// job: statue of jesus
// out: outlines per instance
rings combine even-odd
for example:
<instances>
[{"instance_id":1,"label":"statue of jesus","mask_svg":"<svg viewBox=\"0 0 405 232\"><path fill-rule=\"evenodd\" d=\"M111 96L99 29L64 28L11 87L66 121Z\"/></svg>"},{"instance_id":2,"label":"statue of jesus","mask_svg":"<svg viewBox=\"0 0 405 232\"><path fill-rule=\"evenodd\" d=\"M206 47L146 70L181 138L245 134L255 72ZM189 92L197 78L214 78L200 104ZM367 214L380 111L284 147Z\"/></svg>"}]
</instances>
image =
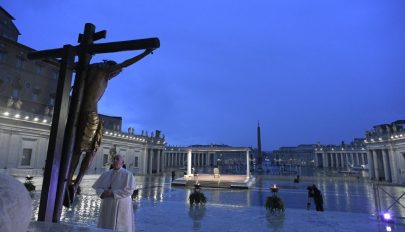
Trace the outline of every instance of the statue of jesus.
<instances>
[{"instance_id":1,"label":"statue of jesus","mask_svg":"<svg viewBox=\"0 0 405 232\"><path fill-rule=\"evenodd\" d=\"M90 64L87 75L85 78L85 89L83 97L81 109L78 121L79 122L69 174L68 181L68 190L65 196L64 204L67 208L71 205L81 181L85 173L89 167L101 142L103 125L98 115L97 104L103 95L107 87L108 81L117 76L121 72L123 68L130 66L148 55L152 53L153 49L146 49L144 52L121 63L117 63L114 61L108 60L98 63ZM73 180L73 176L83 152L85 152L77 177Z\"/></svg>"}]
</instances>

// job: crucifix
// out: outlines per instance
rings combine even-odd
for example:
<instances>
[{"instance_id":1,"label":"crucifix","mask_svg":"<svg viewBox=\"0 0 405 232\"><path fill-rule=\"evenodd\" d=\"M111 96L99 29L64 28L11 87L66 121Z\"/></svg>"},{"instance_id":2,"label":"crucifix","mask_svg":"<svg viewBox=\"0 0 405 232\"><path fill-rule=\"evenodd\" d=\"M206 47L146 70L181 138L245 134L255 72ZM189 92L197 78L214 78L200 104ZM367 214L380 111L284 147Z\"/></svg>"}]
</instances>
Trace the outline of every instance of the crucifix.
<instances>
[{"instance_id":1,"label":"crucifix","mask_svg":"<svg viewBox=\"0 0 405 232\"><path fill-rule=\"evenodd\" d=\"M97 103L107 86L107 82L118 74L124 68L138 61L160 46L159 38L153 38L105 43L96 44L92 42L106 37L106 30L95 32L95 25L86 22L83 34L79 34L78 46L66 45L62 48L31 52L26 56L30 59L40 59L61 58L59 76L56 94L54 112L49 139L38 217L38 221L59 222L63 204L69 207L84 174L90 165L100 143L102 134L102 126L97 114ZM144 53L118 64L112 60L90 65L91 56L96 54L145 49ZM79 162L82 151L86 152L76 179L73 181L73 174ZM76 71L72 93L70 97L72 76L72 70ZM78 63L74 62L78 55Z\"/></svg>"}]
</instances>

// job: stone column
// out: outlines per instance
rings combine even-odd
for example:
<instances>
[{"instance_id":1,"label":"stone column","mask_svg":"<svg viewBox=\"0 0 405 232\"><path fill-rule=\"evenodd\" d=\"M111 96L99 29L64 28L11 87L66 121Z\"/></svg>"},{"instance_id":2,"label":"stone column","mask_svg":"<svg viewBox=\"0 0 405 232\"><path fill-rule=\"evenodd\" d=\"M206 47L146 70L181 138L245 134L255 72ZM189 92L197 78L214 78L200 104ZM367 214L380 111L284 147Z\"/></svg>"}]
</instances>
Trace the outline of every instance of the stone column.
<instances>
[{"instance_id":1,"label":"stone column","mask_svg":"<svg viewBox=\"0 0 405 232\"><path fill-rule=\"evenodd\" d=\"M377 150L373 150L372 154L373 158L374 169L375 177L377 181L380 179L379 168L378 163L378 159Z\"/></svg>"},{"instance_id":2,"label":"stone column","mask_svg":"<svg viewBox=\"0 0 405 232\"><path fill-rule=\"evenodd\" d=\"M323 165L324 169L326 167L328 167L328 159L327 154L323 152L322 154L323 160Z\"/></svg>"},{"instance_id":3,"label":"stone column","mask_svg":"<svg viewBox=\"0 0 405 232\"><path fill-rule=\"evenodd\" d=\"M344 166L344 154L346 153L340 153L340 158L341 168L344 168L345 164Z\"/></svg>"},{"instance_id":4,"label":"stone column","mask_svg":"<svg viewBox=\"0 0 405 232\"><path fill-rule=\"evenodd\" d=\"M157 169L156 173L159 174L160 174L160 167L161 155L161 151L159 148L157 151Z\"/></svg>"},{"instance_id":5,"label":"stone column","mask_svg":"<svg viewBox=\"0 0 405 232\"><path fill-rule=\"evenodd\" d=\"M334 161L333 167L336 168L338 167L337 157L337 153L333 153L333 163Z\"/></svg>"},{"instance_id":6,"label":"stone column","mask_svg":"<svg viewBox=\"0 0 405 232\"><path fill-rule=\"evenodd\" d=\"M339 166L339 159L338 161L339 157L338 155L340 154L336 153L335 153L335 168L338 168Z\"/></svg>"},{"instance_id":7,"label":"stone column","mask_svg":"<svg viewBox=\"0 0 405 232\"><path fill-rule=\"evenodd\" d=\"M391 171L392 183L396 183L399 184L399 180L398 178L399 172L398 161L396 159L395 152L391 145L389 150L387 150L389 157Z\"/></svg>"},{"instance_id":8,"label":"stone column","mask_svg":"<svg viewBox=\"0 0 405 232\"><path fill-rule=\"evenodd\" d=\"M170 159L171 153L172 152L166 154L166 167L169 168L170 166Z\"/></svg>"},{"instance_id":9,"label":"stone column","mask_svg":"<svg viewBox=\"0 0 405 232\"><path fill-rule=\"evenodd\" d=\"M357 165L360 165L359 154L360 153L356 153L356 159Z\"/></svg>"},{"instance_id":10,"label":"stone column","mask_svg":"<svg viewBox=\"0 0 405 232\"><path fill-rule=\"evenodd\" d=\"M171 156L171 167L174 167L174 158L176 153L172 153Z\"/></svg>"},{"instance_id":11,"label":"stone column","mask_svg":"<svg viewBox=\"0 0 405 232\"><path fill-rule=\"evenodd\" d=\"M247 165L246 169L247 167L246 173L247 171L246 175L246 178L249 179L250 177L250 159L249 150L246 150L246 155Z\"/></svg>"},{"instance_id":12,"label":"stone column","mask_svg":"<svg viewBox=\"0 0 405 232\"><path fill-rule=\"evenodd\" d=\"M149 149L148 154L149 152L149 174L152 174L153 164L153 156L154 154L153 149Z\"/></svg>"},{"instance_id":13,"label":"stone column","mask_svg":"<svg viewBox=\"0 0 405 232\"><path fill-rule=\"evenodd\" d=\"M148 174L148 149L146 145L144 149L144 154L142 162L143 162L143 173L144 175Z\"/></svg>"},{"instance_id":14,"label":"stone column","mask_svg":"<svg viewBox=\"0 0 405 232\"><path fill-rule=\"evenodd\" d=\"M371 149L369 150L368 151L367 155L368 159L367 157L368 160L369 174L370 179L375 179L374 163L373 150Z\"/></svg>"},{"instance_id":15,"label":"stone column","mask_svg":"<svg viewBox=\"0 0 405 232\"><path fill-rule=\"evenodd\" d=\"M339 168L340 168L340 153L336 153L336 167Z\"/></svg>"},{"instance_id":16,"label":"stone column","mask_svg":"<svg viewBox=\"0 0 405 232\"><path fill-rule=\"evenodd\" d=\"M162 171L165 171L166 169L166 157L167 153L163 151L162 156Z\"/></svg>"},{"instance_id":17,"label":"stone column","mask_svg":"<svg viewBox=\"0 0 405 232\"><path fill-rule=\"evenodd\" d=\"M390 166L389 162L388 151L386 149L382 149L383 163L384 169L385 181L389 182L392 181L391 174Z\"/></svg>"},{"instance_id":18,"label":"stone column","mask_svg":"<svg viewBox=\"0 0 405 232\"><path fill-rule=\"evenodd\" d=\"M351 159L351 163L353 166L356 165L355 160L355 154L356 153L352 152L350 154Z\"/></svg>"},{"instance_id":19,"label":"stone column","mask_svg":"<svg viewBox=\"0 0 405 232\"><path fill-rule=\"evenodd\" d=\"M339 160L338 153L334 153L335 163L335 168L338 168L339 166Z\"/></svg>"},{"instance_id":20,"label":"stone column","mask_svg":"<svg viewBox=\"0 0 405 232\"><path fill-rule=\"evenodd\" d=\"M188 150L187 159L187 175L190 176L191 176L191 170L192 154L192 150L190 150L192 149Z\"/></svg>"},{"instance_id":21,"label":"stone column","mask_svg":"<svg viewBox=\"0 0 405 232\"><path fill-rule=\"evenodd\" d=\"M328 167L333 168L334 161L333 160L333 153L329 153L328 155L330 160L330 166Z\"/></svg>"},{"instance_id":22,"label":"stone column","mask_svg":"<svg viewBox=\"0 0 405 232\"><path fill-rule=\"evenodd\" d=\"M361 165L365 165L364 154L362 153L360 153L360 156L361 160L360 158L361 164Z\"/></svg>"},{"instance_id":23,"label":"stone column","mask_svg":"<svg viewBox=\"0 0 405 232\"><path fill-rule=\"evenodd\" d=\"M160 171L161 173L164 172L164 150L162 149L160 149Z\"/></svg>"},{"instance_id":24,"label":"stone column","mask_svg":"<svg viewBox=\"0 0 405 232\"><path fill-rule=\"evenodd\" d=\"M319 167L320 166L318 158L318 154L321 154L316 152L315 151L314 163L315 167Z\"/></svg>"},{"instance_id":25,"label":"stone column","mask_svg":"<svg viewBox=\"0 0 405 232\"><path fill-rule=\"evenodd\" d=\"M349 167L347 158L348 154L349 153L345 153L343 158L344 162L344 165L347 169Z\"/></svg>"},{"instance_id":26,"label":"stone column","mask_svg":"<svg viewBox=\"0 0 405 232\"><path fill-rule=\"evenodd\" d=\"M338 153L334 153L334 158L335 162L334 167L337 168L339 167L338 157Z\"/></svg>"}]
</instances>

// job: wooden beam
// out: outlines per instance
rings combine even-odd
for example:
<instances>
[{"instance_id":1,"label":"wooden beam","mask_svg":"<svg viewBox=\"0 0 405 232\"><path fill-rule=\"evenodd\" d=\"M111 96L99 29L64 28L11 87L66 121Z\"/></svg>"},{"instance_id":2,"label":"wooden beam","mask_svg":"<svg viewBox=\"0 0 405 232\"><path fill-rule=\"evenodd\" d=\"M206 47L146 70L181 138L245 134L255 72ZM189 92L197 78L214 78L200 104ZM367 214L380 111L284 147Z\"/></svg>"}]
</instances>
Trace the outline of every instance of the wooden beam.
<instances>
[{"instance_id":1,"label":"wooden beam","mask_svg":"<svg viewBox=\"0 0 405 232\"><path fill-rule=\"evenodd\" d=\"M62 49L64 53L60 67L59 77L57 87L55 102L55 106L51 129L49 138L46 162L45 166L42 190L38 215L38 220L51 222L54 212L54 206L56 198L56 192L58 181L61 162L64 139L64 135L67 117L69 101L69 95L72 77L71 65L73 65L75 56L71 45L65 45L63 49Z\"/></svg>"},{"instance_id":2,"label":"wooden beam","mask_svg":"<svg viewBox=\"0 0 405 232\"><path fill-rule=\"evenodd\" d=\"M59 58L63 56L63 48L58 48L60 49L52 49L39 51L31 52L27 54L27 58L32 60L35 59L42 59L55 58ZM78 52L74 52L75 54Z\"/></svg>"},{"instance_id":3,"label":"wooden beam","mask_svg":"<svg viewBox=\"0 0 405 232\"><path fill-rule=\"evenodd\" d=\"M76 134L80 112L85 86L85 78L87 75L88 66L92 57L87 51L82 51L79 56L71 99L70 98L68 117L66 122L65 139L63 146L63 153L61 167L61 171L59 177L59 182L57 192L58 199L57 197L55 204L55 209L53 218L53 222L59 222L63 206L64 195L66 194L67 184L69 184L71 180L69 174L71 167L71 162L73 155L77 155L79 154L73 154L76 138ZM90 46L93 42L93 36L95 32L95 25L86 22L83 37L81 42L81 46L86 47Z\"/></svg>"},{"instance_id":4,"label":"wooden beam","mask_svg":"<svg viewBox=\"0 0 405 232\"><path fill-rule=\"evenodd\" d=\"M148 39L143 39L124 41L105 43L93 44L86 47L87 51L92 54L106 53L135 50L151 49L155 49L160 47L160 40L157 38L146 38ZM63 53L63 49L61 48L59 49L52 49L32 52L27 54L27 59L38 59L53 58L57 58L61 57ZM75 55L78 55L82 49L80 45L74 47Z\"/></svg>"},{"instance_id":5,"label":"wooden beam","mask_svg":"<svg viewBox=\"0 0 405 232\"><path fill-rule=\"evenodd\" d=\"M150 49L155 49L160 47L160 42L158 38L146 38L148 39L143 39L124 41L105 43L94 44L88 48L90 52L90 53L95 54L103 53L107 53L123 51L137 50Z\"/></svg>"}]
</instances>

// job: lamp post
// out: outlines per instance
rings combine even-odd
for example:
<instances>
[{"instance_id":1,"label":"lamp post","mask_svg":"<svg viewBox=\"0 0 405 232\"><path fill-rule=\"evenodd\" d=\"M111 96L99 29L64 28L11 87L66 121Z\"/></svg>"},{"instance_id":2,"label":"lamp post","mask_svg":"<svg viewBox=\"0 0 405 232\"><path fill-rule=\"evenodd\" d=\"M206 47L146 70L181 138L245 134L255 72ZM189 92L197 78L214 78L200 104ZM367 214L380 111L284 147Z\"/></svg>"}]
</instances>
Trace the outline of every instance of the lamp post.
<instances>
[{"instance_id":1,"label":"lamp post","mask_svg":"<svg viewBox=\"0 0 405 232\"><path fill-rule=\"evenodd\" d=\"M279 189L276 185L275 183L270 189L273 194L277 194L277 193Z\"/></svg>"}]
</instances>

